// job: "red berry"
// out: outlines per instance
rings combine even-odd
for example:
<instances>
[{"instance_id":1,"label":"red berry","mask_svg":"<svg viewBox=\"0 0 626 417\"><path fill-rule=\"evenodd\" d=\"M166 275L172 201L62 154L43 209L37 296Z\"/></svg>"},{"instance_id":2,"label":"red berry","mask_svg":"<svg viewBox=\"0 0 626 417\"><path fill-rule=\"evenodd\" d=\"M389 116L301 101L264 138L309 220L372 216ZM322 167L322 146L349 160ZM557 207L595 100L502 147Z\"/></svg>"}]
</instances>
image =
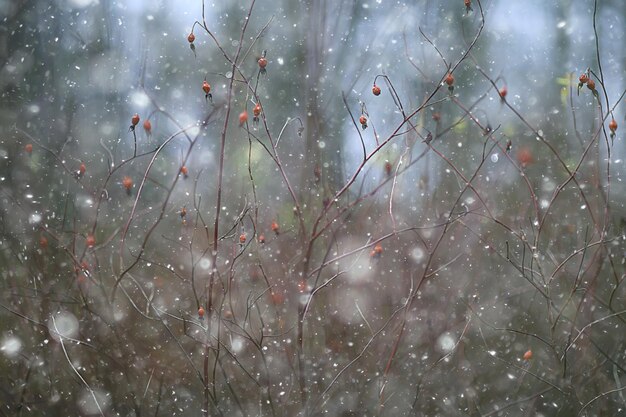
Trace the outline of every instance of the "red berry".
<instances>
[{"instance_id":1,"label":"red berry","mask_svg":"<svg viewBox=\"0 0 626 417\"><path fill-rule=\"evenodd\" d=\"M367 118L363 115L361 115L359 119L360 124L365 125L367 124Z\"/></svg>"},{"instance_id":2,"label":"red berry","mask_svg":"<svg viewBox=\"0 0 626 417\"><path fill-rule=\"evenodd\" d=\"M372 89L372 93L376 96L379 96L381 94L381 90L380 87L375 84L374 84Z\"/></svg>"},{"instance_id":3,"label":"red berry","mask_svg":"<svg viewBox=\"0 0 626 417\"><path fill-rule=\"evenodd\" d=\"M83 261L79 266L75 267L75 271L77 275L77 280L79 284L84 284L87 280L88 277L90 273L89 268L90 270L89 264L85 261Z\"/></svg>"},{"instance_id":4,"label":"red berry","mask_svg":"<svg viewBox=\"0 0 626 417\"><path fill-rule=\"evenodd\" d=\"M85 174L86 170L86 165L82 161L79 167L79 176L81 176L81 177Z\"/></svg>"},{"instance_id":5,"label":"red berry","mask_svg":"<svg viewBox=\"0 0 626 417\"><path fill-rule=\"evenodd\" d=\"M448 73L445 79L445 82L448 86L452 86L453 85L455 80L453 75L452 73Z\"/></svg>"},{"instance_id":6,"label":"red berry","mask_svg":"<svg viewBox=\"0 0 626 417\"><path fill-rule=\"evenodd\" d=\"M579 78L579 82L582 84L586 84L589 80L588 74L584 73L582 74L581 74Z\"/></svg>"},{"instance_id":7,"label":"red berry","mask_svg":"<svg viewBox=\"0 0 626 417\"><path fill-rule=\"evenodd\" d=\"M137 114L136 114L131 118L131 122L133 127L137 125L138 124L140 120L140 116Z\"/></svg>"},{"instance_id":8,"label":"red berry","mask_svg":"<svg viewBox=\"0 0 626 417\"><path fill-rule=\"evenodd\" d=\"M377 243L372 251L371 250L370 257L373 258L380 258L381 254L382 256L383 248L382 246L379 242L378 245Z\"/></svg>"},{"instance_id":9,"label":"red berry","mask_svg":"<svg viewBox=\"0 0 626 417\"><path fill-rule=\"evenodd\" d=\"M33 145L29 143L30 144L26 144L24 148L25 152L30 153L28 154L32 153L33 147Z\"/></svg>"},{"instance_id":10,"label":"red berry","mask_svg":"<svg viewBox=\"0 0 626 417\"><path fill-rule=\"evenodd\" d=\"M273 220L271 224L271 230L277 235L279 235L280 231L278 223L274 220Z\"/></svg>"},{"instance_id":11,"label":"red berry","mask_svg":"<svg viewBox=\"0 0 626 417\"><path fill-rule=\"evenodd\" d=\"M188 175L188 168L186 166L182 166L180 169L180 172L186 179Z\"/></svg>"},{"instance_id":12,"label":"red berry","mask_svg":"<svg viewBox=\"0 0 626 417\"><path fill-rule=\"evenodd\" d=\"M198 311L198 315L200 319L204 319L203 318L205 314L205 311L203 307L199 307Z\"/></svg>"},{"instance_id":13,"label":"red berry","mask_svg":"<svg viewBox=\"0 0 626 417\"><path fill-rule=\"evenodd\" d=\"M508 92L508 90L506 86L504 86L499 90L499 94L502 99L504 99L506 96Z\"/></svg>"},{"instance_id":14,"label":"red berry","mask_svg":"<svg viewBox=\"0 0 626 417\"><path fill-rule=\"evenodd\" d=\"M247 238L245 233L242 233L239 237L239 241L242 245L246 243Z\"/></svg>"},{"instance_id":15,"label":"red berry","mask_svg":"<svg viewBox=\"0 0 626 417\"><path fill-rule=\"evenodd\" d=\"M253 111L254 116L258 118L261 113L262 108L261 107L260 103L257 103L254 108Z\"/></svg>"},{"instance_id":16,"label":"red berry","mask_svg":"<svg viewBox=\"0 0 626 417\"><path fill-rule=\"evenodd\" d=\"M523 355L523 359L527 361L533 358L533 354L532 350L528 349Z\"/></svg>"},{"instance_id":17,"label":"red berry","mask_svg":"<svg viewBox=\"0 0 626 417\"><path fill-rule=\"evenodd\" d=\"M95 246L96 242L95 236L92 234L88 234L87 238L86 239L86 244L88 248L92 248Z\"/></svg>"},{"instance_id":18,"label":"red berry","mask_svg":"<svg viewBox=\"0 0 626 417\"><path fill-rule=\"evenodd\" d=\"M388 176L391 175L392 169L392 164L388 161L385 162L385 168L384 166L385 171Z\"/></svg>"},{"instance_id":19,"label":"red berry","mask_svg":"<svg viewBox=\"0 0 626 417\"><path fill-rule=\"evenodd\" d=\"M126 192L130 192L133 186L133 180L129 176L125 176L122 181L122 182L123 187L128 191Z\"/></svg>"},{"instance_id":20,"label":"red berry","mask_svg":"<svg viewBox=\"0 0 626 417\"><path fill-rule=\"evenodd\" d=\"M595 81L592 79L588 79L587 83L587 87L591 90L594 91L596 87L595 86Z\"/></svg>"},{"instance_id":21,"label":"red berry","mask_svg":"<svg viewBox=\"0 0 626 417\"><path fill-rule=\"evenodd\" d=\"M268 63L267 59L264 57L262 57L258 59L258 64L261 70L265 69Z\"/></svg>"},{"instance_id":22,"label":"red berry","mask_svg":"<svg viewBox=\"0 0 626 417\"><path fill-rule=\"evenodd\" d=\"M195 40L195 35L192 33L190 33L187 38L187 39L189 43L193 43Z\"/></svg>"},{"instance_id":23,"label":"red berry","mask_svg":"<svg viewBox=\"0 0 626 417\"><path fill-rule=\"evenodd\" d=\"M202 88L205 93L205 94L209 94L211 90L211 87L209 83L205 80L204 79L202 86Z\"/></svg>"},{"instance_id":24,"label":"red berry","mask_svg":"<svg viewBox=\"0 0 626 417\"><path fill-rule=\"evenodd\" d=\"M618 126L618 125L615 119L614 120L613 118L609 124L609 128L613 134L617 130Z\"/></svg>"},{"instance_id":25,"label":"red berry","mask_svg":"<svg viewBox=\"0 0 626 417\"><path fill-rule=\"evenodd\" d=\"M285 295L281 292L276 291L271 293L271 299L273 304L276 305L280 305L284 303L285 299Z\"/></svg>"},{"instance_id":26,"label":"red berry","mask_svg":"<svg viewBox=\"0 0 626 417\"><path fill-rule=\"evenodd\" d=\"M528 148L520 148L516 156L519 163L524 167L533 162L534 161L533 156L531 152Z\"/></svg>"},{"instance_id":27,"label":"red berry","mask_svg":"<svg viewBox=\"0 0 626 417\"><path fill-rule=\"evenodd\" d=\"M318 182L322 179L321 178L322 173L321 168L319 165L315 165L313 172L314 173L315 181Z\"/></svg>"},{"instance_id":28,"label":"red berry","mask_svg":"<svg viewBox=\"0 0 626 417\"><path fill-rule=\"evenodd\" d=\"M150 121L146 119L143 124L143 127L147 134L150 134L151 132L151 123Z\"/></svg>"},{"instance_id":29,"label":"red berry","mask_svg":"<svg viewBox=\"0 0 626 417\"><path fill-rule=\"evenodd\" d=\"M242 126L246 123L248 119L248 115L247 111L244 110L244 111L240 113L239 118L239 122L240 126Z\"/></svg>"}]
</instances>

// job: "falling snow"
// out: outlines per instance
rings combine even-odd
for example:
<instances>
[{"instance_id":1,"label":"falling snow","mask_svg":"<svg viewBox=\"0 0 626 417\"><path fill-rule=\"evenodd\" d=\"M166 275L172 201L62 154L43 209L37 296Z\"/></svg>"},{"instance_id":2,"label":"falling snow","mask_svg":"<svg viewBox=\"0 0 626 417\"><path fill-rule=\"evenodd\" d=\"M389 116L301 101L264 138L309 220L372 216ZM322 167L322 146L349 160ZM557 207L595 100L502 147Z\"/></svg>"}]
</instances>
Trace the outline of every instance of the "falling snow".
<instances>
[{"instance_id":1,"label":"falling snow","mask_svg":"<svg viewBox=\"0 0 626 417\"><path fill-rule=\"evenodd\" d=\"M431 2L347 1L132 2L81 0L50 2L1 2L0 189L2 284L0 295L0 415L346 416L619 415L624 410L626 277L626 186L623 180L625 106L623 2L501 2L437 0Z\"/></svg>"}]
</instances>

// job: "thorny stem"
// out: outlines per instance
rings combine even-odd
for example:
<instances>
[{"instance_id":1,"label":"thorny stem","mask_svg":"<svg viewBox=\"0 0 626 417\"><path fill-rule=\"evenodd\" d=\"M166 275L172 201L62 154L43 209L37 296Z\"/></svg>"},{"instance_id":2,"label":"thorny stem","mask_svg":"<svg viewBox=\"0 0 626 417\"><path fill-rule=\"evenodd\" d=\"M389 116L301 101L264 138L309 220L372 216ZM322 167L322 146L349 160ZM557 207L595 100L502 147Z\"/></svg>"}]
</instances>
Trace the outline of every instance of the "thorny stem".
<instances>
[{"instance_id":1,"label":"thorny stem","mask_svg":"<svg viewBox=\"0 0 626 417\"><path fill-rule=\"evenodd\" d=\"M260 398L268 402L272 415L279 414L283 399L272 396L271 387L276 380L271 373L271 357L263 349L270 338L285 337L293 332L293 328L284 329L281 322L281 334L268 334L259 300L276 288L272 284L277 282L274 271L264 269L260 248L255 258L266 285L260 293L251 292L245 301L245 318L234 312L239 300L232 300L234 287L245 254L256 248L249 240L239 248L233 245L232 256L229 255L227 272L222 277L217 261L225 253L225 245L218 242L229 238L235 229L245 222L246 226L252 221L253 236L257 233L259 201L252 166L252 139L257 141L274 162L295 205L295 216L299 222L298 249L303 249L290 259L286 268L290 275L297 266L302 273L301 279L314 283L308 293L306 306L298 305L297 332L297 368L292 363L294 357L287 344L283 345L289 367L294 376L284 399L289 397L289 391L299 386L301 405L306 415L315 413L323 402L330 401L330 391L342 375L367 354L375 339L392 334L387 344L378 400L381 411L391 396L386 391L394 363L398 363L402 344L410 329L407 325L410 309L417 303L418 293L423 284L447 269L465 253L460 252L443 263L435 257L443 251L445 237L453 234L454 225L459 225L479 242L485 245L494 256L507 261L532 287L533 293L540 295L541 302L546 302L551 328L551 336L487 324L494 331L509 332L530 339L556 356L562 362L563 376L567 368L567 355L570 350L578 350L584 339L596 343L585 334L590 327L612 318L623 321L624 312L611 304L620 299L620 286L626 279L620 275L618 252L611 248L610 241L617 245L621 236L607 237L612 220L610 219L611 162L612 140L610 144L604 125L624 96L624 92L611 107L603 76L596 16L598 11L597 0L594 1L593 28L596 42L598 76L591 69L589 72L596 78L605 96L606 108L598 97L596 116L600 126L594 127L586 144L577 128L573 97L569 97L574 127L582 149L573 162L556 153L559 149L537 133L541 131L534 127L513 107L513 101L501 100L546 145L561 164L568 176L554 189L546 208L542 201L542 214L534 187L521 165L517 164L502 144L509 137L497 129L485 136L482 159L479 165L467 173L460 165L455 165L453 153L446 153L438 139L468 119L483 132L485 128L479 119L472 114L473 108L488 94L486 93L468 107L454 94L437 101L434 96L441 90L441 83L425 98L421 105L407 116L398 93L387 75L377 75L375 80L383 76L391 92L394 104L403 116L396 129L381 143L376 132L373 133L376 143L369 153L362 133L355 122L364 154L356 170L347 179L343 186L333 192L333 201L322 209L318 217L313 217L311 229L305 222L299 200L278 153L278 146L289 122L300 119L287 119L276 139L272 136L264 111L262 117L267 138L245 129L248 135L248 175L254 197L254 217L246 214L250 209L248 201L229 231L224 232L224 224L220 236L221 200L223 199L228 156L224 154L236 83L244 84L249 93L258 102L257 88L260 80L256 77L256 84L243 74L243 64L269 23L243 48L244 33L248 24L255 2L253 0L241 31L240 41L234 59L222 47L206 25L204 1L202 2L202 23L194 22L208 32L232 70L230 75L224 124L221 129L219 168L218 168L217 203L215 207L212 239L209 227L202 217L200 201L196 201L196 182L193 191L196 220L188 243L181 244L176 239L163 235L167 241L189 252L193 298L199 307L206 296L209 324L205 326L201 321L190 319L185 312L178 315L156 307L153 288L150 294L135 268L138 264L149 262L185 283L185 272L171 271L164 261L147 260L147 246L156 226L163 221L169 201L176 185L176 180L169 187L158 182L150 172L167 143L184 133L189 145L185 161L199 138L191 138L173 116L160 108L151 96L151 102L157 109L152 112L162 114L180 129L157 149L138 155L136 133L134 132L133 156L116 166L114 155L101 140L101 144L106 152L108 175L100 188L89 189L81 177L75 179L82 189L94 195L98 194L92 232L96 231L101 216L100 205L108 200L107 186L121 167L127 167L143 156L153 156L146 168L130 213L124 225L101 241L93 250L87 250L82 255L76 253L79 226L75 215L73 219L71 213L75 209L70 197L66 198L61 228L70 227L71 244L65 244L62 233L57 233L47 225L37 227L40 232L58 244L61 253L77 268L76 276L83 271L93 283L98 284L100 290L105 291L101 278L98 280L99 264L105 256L96 256L96 251L117 237L119 232L121 237L119 246L119 270L110 299L114 300L118 287L141 319L160 322L185 356L188 366L195 371L204 388L203 414L207 416L213 411L222 414L221 404L218 406L218 366L223 374L224 383L242 414L246 413L246 406L240 402L240 395L236 391L237 386L231 381L228 367L230 360L261 392ZM334 270L330 279L321 273L332 269L329 266L349 257L355 258L352 268L369 248L387 239L400 238L404 233L414 234L418 244L428 252L426 263L420 263L421 275L411 273L410 286L401 306L394 310L378 330L373 321L372 326L358 304L355 306L370 331L364 347L337 372L315 401L308 401L305 375L304 324L313 299L348 273L350 268ZM397 178L425 156L437 156L453 172L453 177L460 183L457 198L442 216L437 212L436 217L446 221L431 226L397 228L393 204ZM476 178L482 177L485 158L497 149L517 169L530 194L535 216L530 220L531 238L527 240L524 231L512 224L506 224L497 204L490 201L477 184ZM546 260L535 260L540 237L547 233L549 222L556 214L556 200L569 185L587 205L587 212L593 224L592 237L585 234L584 242L573 246L573 252L564 254L564 259L545 250ZM349 218L363 202L379 194L382 187L391 182L388 209L392 231L377 238L368 237L367 242L344 251L332 251L340 247L337 240ZM124 256L128 257L128 238L134 224L143 213L138 202L146 191L146 182L152 182L166 192L165 201L160 204L160 216L143 237L144 239L132 257L131 265L124 267ZM432 144L429 140L424 147L424 151L414 160L411 154L414 148L413 138L424 136L419 132L428 131L422 121L416 123L413 119L427 107L449 101L465 113L442 131L438 120ZM384 147L388 148L392 140L406 134L406 149L398 159L394 174L367 189L366 179L373 165L372 163ZM589 155L596 150L599 167L602 134L607 145L606 179L601 178L600 169L592 170L598 185L606 181L597 199L604 210L603 218L598 214L599 210L587 203L596 203L591 196L596 197L584 188L584 163L589 161ZM211 268L204 295L198 295L195 288L198 259L196 257L194 236L197 228L202 232L202 226L208 243L200 257L211 251ZM522 402L535 400L549 391L563 392L571 389L564 380L564 387L529 371L530 366L518 366L503 357L495 357L509 366L551 386L520 400L507 399L508 402L498 409L502 410ZM481 233L472 221L492 224L519 241L517 246L522 248L521 262L513 251L509 254L509 241L506 241L506 254L489 233ZM253 346L256 354L259 354L260 372L250 369L246 359L229 346L228 336L241 337ZM447 71L453 72L466 57L470 56L485 23L481 4L479 2L481 23L475 38L452 68L439 48L420 30L426 40L442 60ZM182 337L177 336L177 330L169 327L167 320L177 321L184 329L183 335L202 345L204 356L203 366L197 365ZM603 307L612 313L593 321L591 315L582 317L583 302L593 297ZM595 293L594 284L602 278L603 267L612 270L611 291L607 302ZM470 318L477 317L480 323L487 323L470 305L467 310L475 315L469 317L453 350L432 364L427 370L433 370L460 345L470 325ZM72 175L71 166L60 157L69 138L57 152L32 139L30 140L52 155L60 168ZM465 193L470 190L482 205L459 214L457 209ZM580 401L580 415L592 404L603 397L624 389L618 384L617 390L605 390L584 404ZM567 343L558 340L557 326L567 321L571 326ZM76 300L62 301L70 305L73 302L84 303L84 308L90 309L88 293L81 288ZM92 256L95 261L94 273L82 270L81 261L86 256ZM613 352L602 352L604 362L610 362L624 372ZM564 301L558 303L552 292L557 285L567 289ZM85 381L79 372L80 368L74 368L64 344L69 338L59 340L68 362L85 385ZM318 241L325 239L326 251L321 261L313 256L317 256ZM492 78L478 67L477 68L495 89L496 84L503 77ZM426 78L427 78L409 56L405 35L405 52L411 65ZM279 308L273 309L278 323L290 315L281 313ZM224 296L217 302L214 293L220 284ZM153 367L144 391L145 397L156 369ZM230 318L220 315L228 305L233 310ZM36 259L40 263L32 270L43 271L43 255ZM437 232L432 244L424 230ZM343 94L344 103L354 123L347 96ZM521 286L510 291L516 295L528 289ZM163 376L159 380L158 401L160 402ZM578 301L571 316L566 308ZM527 248L533 255L528 266L526 257ZM35 293L38 297L41 290L33 279ZM201 336L187 330L201 328ZM563 283L562 277L571 276L572 282ZM360 177L362 183L360 189L354 184ZM88 391L90 391L97 405L97 398L87 384ZM396 324L390 333L387 330L394 322ZM497 410L482 415L497 414ZM587 324L579 330L581 322ZM259 324L258 331L252 324ZM212 333L211 326L218 326ZM25 387L21 394L23 402ZM158 414L159 403L154 414Z\"/></svg>"},{"instance_id":2,"label":"thorny stem","mask_svg":"<svg viewBox=\"0 0 626 417\"><path fill-rule=\"evenodd\" d=\"M170 136L155 152L145 172L137 192L131 213L123 230L121 235L120 250L120 266L123 267L123 259L126 236L133 220L136 209L151 168L154 164L161 151L174 139L185 130L188 130L196 126L195 124L186 128L182 131L179 131ZM179 177L177 175L168 191L163 203L161 209L158 219L152 225L144 237L142 244L137 255L132 263L128 267L124 268L116 280L113 287L111 295L111 301L114 302L117 289L125 275L129 272L139 263L144 252L149 239L159 223L164 217L168 203ZM203 125L206 126L211 117L212 113L204 120ZM191 145L188 150L187 157L188 157L193 147ZM194 142L200 137L201 133L199 133Z\"/></svg>"},{"instance_id":3,"label":"thorny stem","mask_svg":"<svg viewBox=\"0 0 626 417\"><path fill-rule=\"evenodd\" d=\"M465 59L469 54L478 40L484 27L484 14L480 0L477 1L480 10L481 18L480 25L472 42L456 63L448 70L442 76L437 86L424 100L420 106L403 119L385 141L381 143L368 155L366 155L355 170L351 177L340 190L336 192L331 201L337 201L350 187L354 183L368 161L381 149L391 141L392 139L412 117L428 106L430 102L441 89L445 78L449 72L453 72ZM320 222L328 209L326 206L320 213L314 223L305 254L302 270L302 277L307 277L315 242L317 235L317 229ZM303 319L305 311L303 307L299 305L298 314L297 340L300 362L303 363ZM303 401L306 398L304 394L304 376L300 373L300 388ZM436 248L442 240L445 233L445 228L442 234L435 247ZM433 254L430 255L429 261L424 271L427 271ZM410 298L412 300L415 295L415 291ZM417 287L423 282L423 278ZM470 185L468 182L466 188Z\"/></svg>"},{"instance_id":4,"label":"thorny stem","mask_svg":"<svg viewBox=\"0 0 626 417\"><path fill-rule=\"evenodd\" d=\"M252 0L242 28L239 41L235 55L232 61L231 70L231 75L227 95L226 112L221 133L219 160L217 192L215 211L215 217L213 235L213 250L211 260L211 271L209 278L207 296L207 312L209 324L213 311L213 290L217 268L219 237L219 224L221 209L221 203L223 188L223 183L225 156L225 151L228 128L232 108L233 92L234 83L238 60L243 46L243 39L247 28L250 21L250 17L256 0ZM204 366L204 377L205 391L204 395L205 403L203 413L205 417L209 416L209 379L208 364L210 351L208 342L205 349ZM204 0L203 1L203 18L204 28L211 34L204 18Z\"/></svg>"}]
</instances>

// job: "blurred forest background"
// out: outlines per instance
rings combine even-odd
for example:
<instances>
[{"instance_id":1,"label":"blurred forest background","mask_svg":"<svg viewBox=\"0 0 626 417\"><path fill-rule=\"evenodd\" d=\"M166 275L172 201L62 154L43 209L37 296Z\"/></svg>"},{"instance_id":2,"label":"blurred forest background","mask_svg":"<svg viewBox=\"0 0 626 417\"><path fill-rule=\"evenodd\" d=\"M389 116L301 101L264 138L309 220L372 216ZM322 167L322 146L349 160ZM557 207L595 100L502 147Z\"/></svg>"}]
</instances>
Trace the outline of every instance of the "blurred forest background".
<instances>
[{"instance_id":1,"label":"blurred forest background","mask_svg":"<svg viewBox=\"0 0 626 417\"><path fill-rule=\"evenodd\" d=\"M626 407L626 342L624 128L626 1L471 1L471 11L459 0L388 1L273 0L223 1L0 0L0 274L0 415L96 415L369 416L373 415L526 416L619 415ZM596 94L578 79L585 72L596 82ZM442 81L452 66L454 91ZM263 104L259 124L252 121L257 102ZM211 102L201 88L204 80L211 84ZM141 117L133 133L128 130L135 112ZM260 72L258 58L267 58L266 73ZM246 110L250 118L240 126L240 114ZM368 118L366 130L357 120L362 114Z\"/></svg>"}]
</instances>

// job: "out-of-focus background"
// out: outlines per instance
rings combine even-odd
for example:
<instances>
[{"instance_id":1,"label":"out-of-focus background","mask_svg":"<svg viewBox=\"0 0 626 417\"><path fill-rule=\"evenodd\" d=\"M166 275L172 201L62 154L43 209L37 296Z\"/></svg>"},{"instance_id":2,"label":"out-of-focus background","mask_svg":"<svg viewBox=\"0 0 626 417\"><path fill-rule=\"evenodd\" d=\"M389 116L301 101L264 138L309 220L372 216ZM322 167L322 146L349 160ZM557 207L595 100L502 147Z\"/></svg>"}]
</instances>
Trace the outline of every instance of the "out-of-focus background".
<instances>
[{"instance_id":1,"label":"out-of-focus background","mask_svg":"<svg viewBox=\"0 0 626 417\"><path fill-rule=\"evenodd\" d=\"M0 415L200 415L209 397L209 415L466 415L617 415L626 408L624 249L624 90L626 1L472 1L468 11L461 0L388 1L257 0L248 20L249 1L216 1L4 0L0 2L0 274ZM217 265L212 252L221 147L232 67L228 60L239 48L243 24L248 26L242 41L226 134ZM453 93L440 81L469 49L467 57L456 69ZM596 84L596 95L577 79L586 71ZM428 104L405 124L403 114L411 114L438 88ZM251 122L256 101L262 104L261 124ZM211 304L207 298L212 270L216 272ZM297 324L306 305L301 346ZM133 133L128 130L135 112L142 118ZM267 73L259 73L258 59L266 54ZM211 102L202 90L202 81L211 83ZM240 128L238 115L247 110L249 122ZM365 130L356 119L363 113L369 120ZM337 199L332 199L355 175L356 179ZM613 119L619 124L613 137L608 123ZM372 85L381 86L381 96L372 95ZM218 44L202 27L203 18ZM294 211L293 191L301 208ZM187 39L193 28L193 49Z\"/></svg>"}]
</instances>

